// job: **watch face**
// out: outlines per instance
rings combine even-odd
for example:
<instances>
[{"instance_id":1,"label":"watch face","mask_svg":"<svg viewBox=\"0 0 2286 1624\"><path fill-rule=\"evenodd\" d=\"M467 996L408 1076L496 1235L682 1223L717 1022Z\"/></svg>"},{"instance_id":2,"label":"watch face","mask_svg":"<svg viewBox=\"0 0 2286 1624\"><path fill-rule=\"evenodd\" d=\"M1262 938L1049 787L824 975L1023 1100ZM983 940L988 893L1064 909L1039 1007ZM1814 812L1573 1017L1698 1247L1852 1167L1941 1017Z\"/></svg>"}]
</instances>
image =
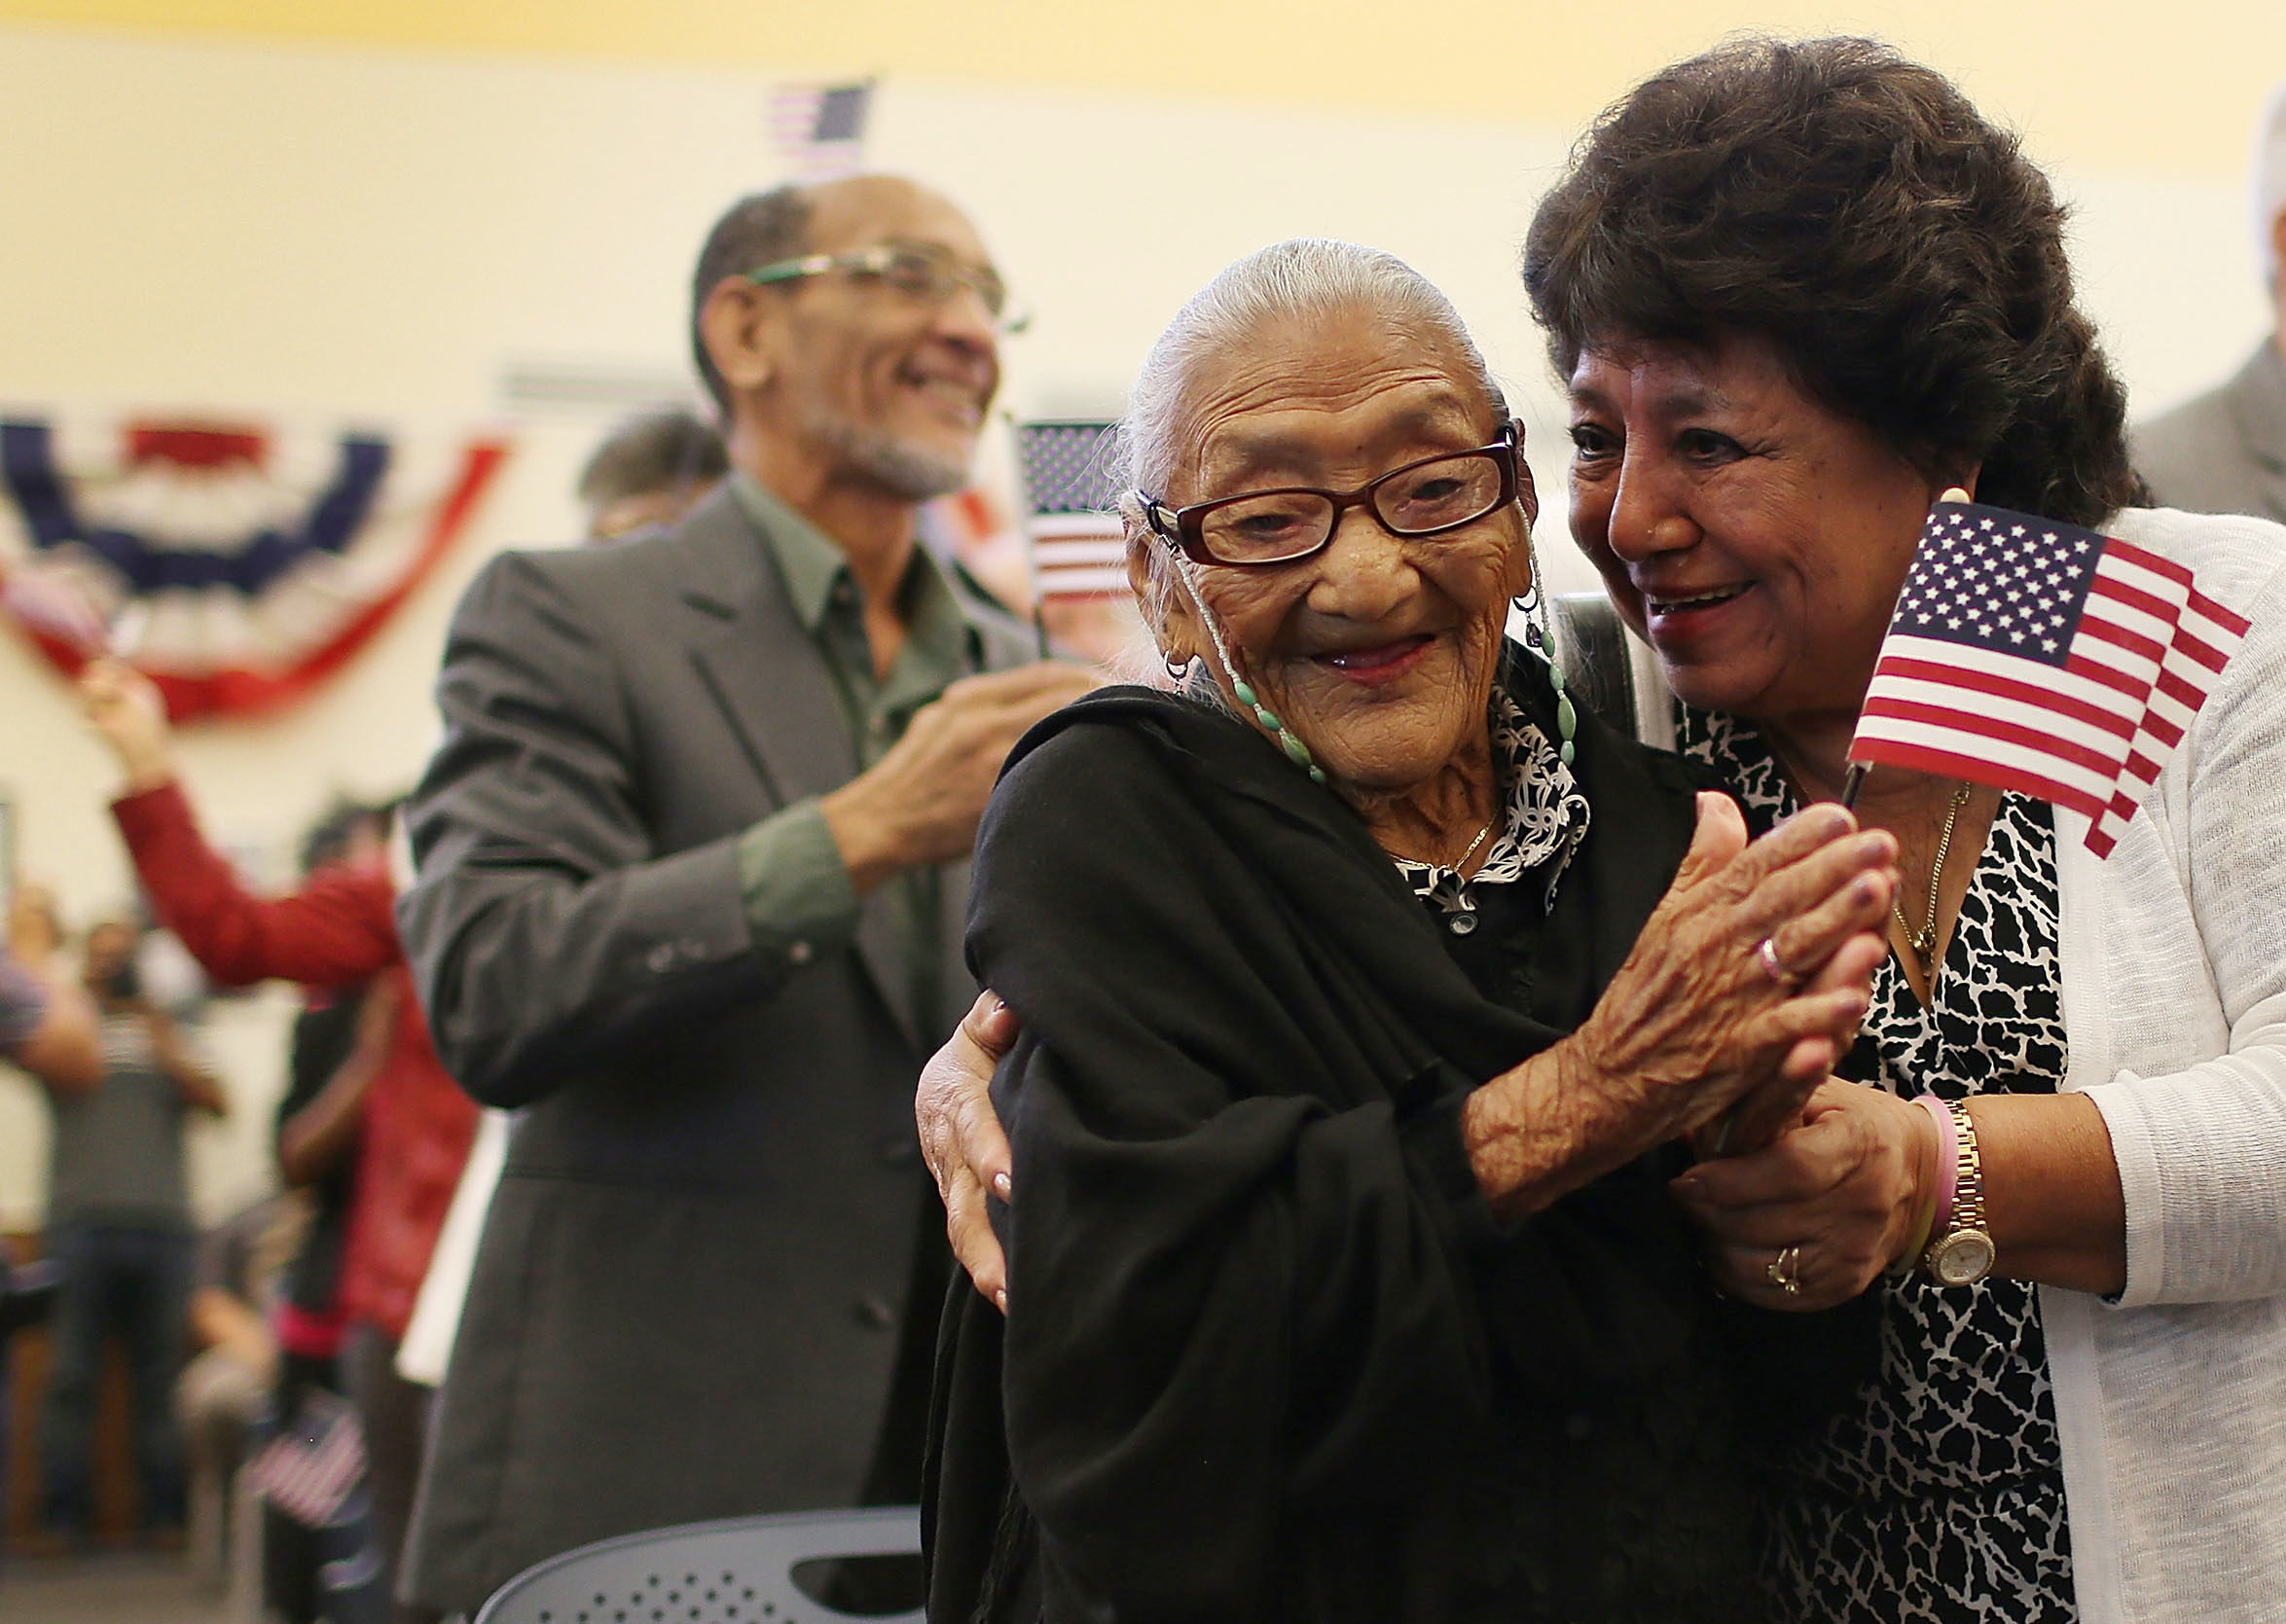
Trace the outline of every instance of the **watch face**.
<instances>
[{"instance_id":1,"label":"watch face","mask_svg":"<svg viewBox=\"0 0 2286 1624\"><path fill-rule=\"evenodd\" d=\"M1930 1271L1940 1282L1948 1285L1964 1285L1980 1281L1987 1275L1995 1259L1995 1247L1989 1236L1980 1230L1961 1230L1943 1239L1935 1250Z\"/></svg>"}]
</instances>

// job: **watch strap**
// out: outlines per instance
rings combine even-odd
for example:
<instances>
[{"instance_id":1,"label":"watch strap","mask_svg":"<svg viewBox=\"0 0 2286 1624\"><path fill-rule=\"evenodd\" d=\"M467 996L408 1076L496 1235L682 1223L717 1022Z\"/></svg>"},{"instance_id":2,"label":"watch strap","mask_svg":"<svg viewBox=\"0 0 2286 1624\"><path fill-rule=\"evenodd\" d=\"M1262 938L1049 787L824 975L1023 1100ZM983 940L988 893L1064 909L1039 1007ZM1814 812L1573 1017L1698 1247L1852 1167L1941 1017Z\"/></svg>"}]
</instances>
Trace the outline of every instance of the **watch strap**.
<instances>
[{"instance_id":1,"label":"watch strap","mask_svg":"<svg viewBox=\"0 0 2286 1624\"><path fill-rule=\"evenodd\" d=\"M1951 1129L1952 1161L1948 1209L1934 1226L1933 1237L1922 1256L1923 1269L1941 1284L1967 1284L1982 1280L1990 1271L1994 1250L1986 1220L1980 1150L1973 1120L1964 1101L1943 1101L1943 1113ZM1960 1267L1959 1259L1964 1255L1976 1260L1965 1270ZM1947 1253L1952 1255L1953 1267L1946 1268Z\"/></svg>"}]
</instances>

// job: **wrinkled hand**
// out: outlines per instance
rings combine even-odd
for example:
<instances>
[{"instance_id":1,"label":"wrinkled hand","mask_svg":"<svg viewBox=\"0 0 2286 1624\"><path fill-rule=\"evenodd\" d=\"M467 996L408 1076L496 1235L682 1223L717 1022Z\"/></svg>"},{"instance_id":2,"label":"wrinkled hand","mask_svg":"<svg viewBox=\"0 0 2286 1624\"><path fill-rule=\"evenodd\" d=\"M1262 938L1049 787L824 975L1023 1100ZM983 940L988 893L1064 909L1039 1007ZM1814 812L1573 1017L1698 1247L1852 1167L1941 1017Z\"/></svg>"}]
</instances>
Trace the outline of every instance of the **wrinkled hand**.
<instances>
[{"instance_id":1,"label":"wrinkled hand","mask_svg":"<svg viewBox=\"0 0 2286 1624\"><path fill-rule=\"evenodd\" d=\"M1748 847L1738 809L1724 796L1703 794L1694 841L1665 895L1593 1013L1572 1041L1583 1085L1609 1114L1633 1122L1638 1143L1649 1146L1699 1127L1750 1094L1755 1123L1789 1119L1846 1050L1869 996L1870 976L1887 949L1878 931L1890 905L1896 842L1884 831L1858 832L1851 814L1835 805L1813 806ZM1758 951L1767 937L1782 964L1803 983L1773 980Z\"/></svg>"},{"instance_id":2,"label":"wrinkled hand","mask_svg":"<svg viewBox=\"0 0 2286 1624\"><path fill-rule=\"evenodd\" d=\"M947 1232L955 1256L979 1292L1006 1312L1006 1262L988 1215L988 1192L1006 1203L1012 1196L1010 1146L988 1094L995 1070L1015 1040L1020 1026L1014 1013L989 991L980 995L955 1033L926 1063L917 1087L915 1112L922 1147L947 1213Z\"/></svg>"},{"instance_id":3,"label":"wrinkled hand","mask_svg":"<svg viewBox=\"0 0 2286 1624\"><path fill-rule=\"evenodd\" d=\"M962 678L915 713L901 739L872 767L819 804L855 887L861 892L902 868L952 860L968 854L986 803L1009 749L1034 724L1100 684L1093 670L1067 663L1046 661L1008 670Z\"/></svg>"},{"instance_id":4,"label":"wrinkled hand","mask_svg":"<svg viewBox=\"0 0 2286 1624\"><path fill-rule=\"evenodd\" d=\"M1911 1245L1922 1212L1935 1188L1939 1151L1936 1128L1924 1108L1885 1091L1831 1079L1812 1093L1796 1127L1758 1152L1700 1164L1672 1182L1672 1193L1687 1214L1707 1232L1710 1268L1721 1290L1741 1300L1771 1308L1807 1311L1831 1307L1860 1294ZM1779 1250L1797 1246L1796 1294L1773 1284L1767 1272Z\"/></svg>"},{"instance_id":5,"label":"wrinkled hand","mask_svg":"<svg viewBox=\"0 0 2286 1624\"><path fill-rule=\"evenodd\" d=\"M82 671L79 686L85 712L100 737L111 747L126 774L128 793L139 793L170 781L175 775L172 753L172 736L163 698L154 684L121 661L106 657L91 661Z\"/></svg>"}]
</instances>

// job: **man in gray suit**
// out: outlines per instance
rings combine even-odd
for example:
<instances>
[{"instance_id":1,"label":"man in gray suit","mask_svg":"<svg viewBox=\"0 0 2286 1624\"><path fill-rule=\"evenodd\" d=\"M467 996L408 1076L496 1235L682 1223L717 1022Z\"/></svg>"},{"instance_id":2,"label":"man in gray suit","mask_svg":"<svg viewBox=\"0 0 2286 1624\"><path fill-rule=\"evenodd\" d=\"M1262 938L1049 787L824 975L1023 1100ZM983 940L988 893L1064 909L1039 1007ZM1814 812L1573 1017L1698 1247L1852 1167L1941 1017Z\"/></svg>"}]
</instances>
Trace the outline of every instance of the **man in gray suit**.
<instances>
[{"instance_id":1,"label":"man in gray suit","mask_svg":"<svg viewBox=\"0 0 2286 1624\"><path fill-rule=\"evenodd\" d=\"M2286 83L2274 92L2257 141L2252 186L2256 239L2275 315L2273 330L2235 377L2132 431L2134 464L2152 486L2159 504L2198 512L2245 514L2286 522Z\"/></svg>"},{"instance_id":2,"label":"man in gray suit","mask_svg":"<svg viewBox=\"0 0 2286 1624\"><path fill-rule=\"evenodd\" d=\"M436 1608L470 1609L518 1570L573 1544L673 1522L914 1496L943 1245L909 1121L911 1078L973 995L961 956L967 850L998 768L1016 737L1090 684L1072 667L1024 663L1033 640L1017 624L963 604L914 538L919 504L961 484L997 382L1000 282L971 224L945 199L900 179L864 177L745 198L714 227L693 279L693 348L726 419L732 477L673 529L610 548L502 556L473 583L453 625L438 694L449 731L408 814L420 871L399 919L441 1057L479 1100L524 1109L490 1214L438 1411L407 1562L405 1591Z\"/></svg>"}]
</instances>

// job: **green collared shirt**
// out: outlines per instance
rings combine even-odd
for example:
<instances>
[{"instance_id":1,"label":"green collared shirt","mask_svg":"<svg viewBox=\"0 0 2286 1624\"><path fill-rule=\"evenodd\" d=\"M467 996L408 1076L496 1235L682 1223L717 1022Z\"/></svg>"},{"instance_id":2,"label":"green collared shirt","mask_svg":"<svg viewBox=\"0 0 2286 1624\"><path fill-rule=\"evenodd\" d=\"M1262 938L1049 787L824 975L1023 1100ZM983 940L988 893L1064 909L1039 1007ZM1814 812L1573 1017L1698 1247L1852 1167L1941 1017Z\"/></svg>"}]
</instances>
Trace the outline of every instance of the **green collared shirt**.
<instances>
[{"instance_id":1,"label":"green collared shirt","mask_svg":"<svg viewBox=\"0 0 2286 1624\"><path fill-rule=\"evenodd\" d=\"M780 575L797 618L817 646L829 673L840 718L860 773L873 766L901 737L915 712L958 678L982 668L981 645L944 576L925 550L916 547L898 593L907 636L886 677L877 677L859 595L842 549L799 513L743 473L732 473L729 484ZM844 948L855 937L859 901L816 797L790 804L751 826L740 840L742 898L758 956L784 974L824 952ZM926 1030L936 1014L943 975L939 935L940 876L931 866L905 870L884 883L916 1018Z\"/></svg>"}]
</instances>

